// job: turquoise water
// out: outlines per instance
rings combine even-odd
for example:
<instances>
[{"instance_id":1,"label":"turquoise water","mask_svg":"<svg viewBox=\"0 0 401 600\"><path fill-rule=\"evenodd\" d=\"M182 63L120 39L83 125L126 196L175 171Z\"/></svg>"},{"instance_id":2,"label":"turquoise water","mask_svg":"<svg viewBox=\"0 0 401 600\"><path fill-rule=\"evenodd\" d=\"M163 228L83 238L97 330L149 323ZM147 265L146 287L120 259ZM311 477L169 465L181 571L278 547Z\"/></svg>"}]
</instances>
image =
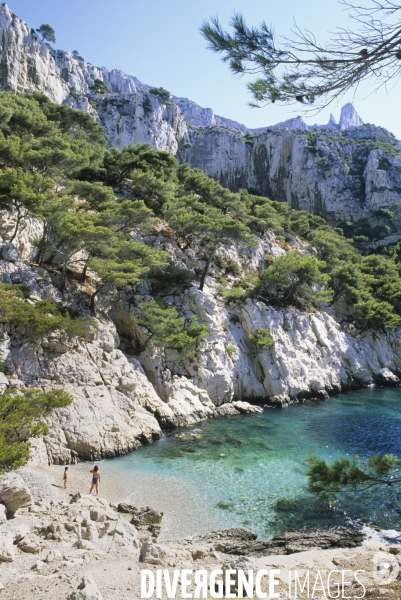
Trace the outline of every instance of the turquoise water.
<instances>
[{"instance_id":1,"label":"turquoise water","mask_svg":"<svg viewBox=\"0 0 401 600\"><path fill-rule=\"evenodd\" d=\"M401 458L401 389L370 389L343 394L321 402L309 402L292 406L285 410L265 409L263 414L255 416L241 416L205 421L192 428L176 430L164 435L162 440L124 457L102 463L102 472L124 499L137 504L147 503L165 511L164 538L182 536L230 526L244 526L268 538L285 529L305 526L326 526L358 520L364 523L372 522L384 528L401 529L401 505L398 493L391 490L360 495L357 499L343 498L331 509L316 501L306 490L305 459L313 453L327 459L357 455L362 459L374 453L393 452Z\"/></svg>"}]
</instances>

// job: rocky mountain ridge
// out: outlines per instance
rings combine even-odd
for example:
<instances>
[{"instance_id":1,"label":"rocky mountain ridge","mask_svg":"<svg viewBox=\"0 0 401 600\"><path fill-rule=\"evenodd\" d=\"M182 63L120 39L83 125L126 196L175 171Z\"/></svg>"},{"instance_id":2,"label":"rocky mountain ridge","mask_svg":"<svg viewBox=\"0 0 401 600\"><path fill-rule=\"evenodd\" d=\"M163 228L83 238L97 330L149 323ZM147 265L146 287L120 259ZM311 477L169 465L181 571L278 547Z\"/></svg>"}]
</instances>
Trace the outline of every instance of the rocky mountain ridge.
<instances>
[{"instance_id":1,"label":"rocky mountain ridge","mask_svg":"<svg viewBox=\"0 0 401 600\"><path fill-rule=\"evenodd\" d=\"M401 222L401 144L386 129L364 124L350 103L343 107L339 123L332 117L326 126L307 127L300 116L274 126L251 130L239 123L215 115L211 109L201 107L190 100L171 96L168 102L150 91L151 87L117 69L111 71L96 67L69 52L49 48L26 23L13 14L5 3L0 8L0 88L16 92L39 91L47 95L54 102L68 104L92 114L104 128L110 144L121 148L131 143L149 143L156 149L165 150L177 156L178 160L199 168L233 190L247 188L322 216L332 224L351 223L357 234L365 235L371 245L398 241ZM110 93L99 93L94 83L98 80L105 84ZM378 216L382 208L393 214L391 222ZM376 222L380 229L368 226L371 221Z\"/></svg>"}]
</instances>

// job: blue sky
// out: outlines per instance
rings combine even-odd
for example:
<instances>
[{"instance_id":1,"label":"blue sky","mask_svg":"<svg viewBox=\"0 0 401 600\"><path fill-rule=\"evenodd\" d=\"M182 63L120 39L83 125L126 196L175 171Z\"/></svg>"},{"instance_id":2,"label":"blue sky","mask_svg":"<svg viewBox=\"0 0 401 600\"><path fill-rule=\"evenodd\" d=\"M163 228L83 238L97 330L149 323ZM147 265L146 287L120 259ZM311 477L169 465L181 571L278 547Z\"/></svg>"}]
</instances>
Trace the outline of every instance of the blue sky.
<instances>
[{"instance_id":1,"label":"blue sky","mask_svg":"<svg viewBox=\"0 0 401 600\"><path fill-rule=\"evenodd\" d=\"M350 24L347 12L336 0L273 0L39 0L9 0L10 9L36 29L41 23L49 23L55 28L57 40L56 47L72 51L76 49L88 61L97 66L122 69L145 83L166 88L175 95L187 97L205 107L211 107L217 114L239 121L250 127L261 127L293 117L300 112L293 107L268 106L262 109L252 109L246 105L251 99L245 87L245 79L232 76L217 55L206 49L206 43L199 33L199 25L211 15L218 15L223 23L227 25L233 10L244 13L249 24L256 24L263 20L273 25L277 33L289 34L294 17L300 26L307 27L323 39L338 26L346 26ZM371 95L372 88L360 89L355 99L349 94L340 105L334 104L315 117L305 117L311 123L327 123L331 111L338 120L341 104L352 100L364 121L384 126L401 138L401 122L400 113L401 83L392 89Z\"/></svg>"}]
</instances>

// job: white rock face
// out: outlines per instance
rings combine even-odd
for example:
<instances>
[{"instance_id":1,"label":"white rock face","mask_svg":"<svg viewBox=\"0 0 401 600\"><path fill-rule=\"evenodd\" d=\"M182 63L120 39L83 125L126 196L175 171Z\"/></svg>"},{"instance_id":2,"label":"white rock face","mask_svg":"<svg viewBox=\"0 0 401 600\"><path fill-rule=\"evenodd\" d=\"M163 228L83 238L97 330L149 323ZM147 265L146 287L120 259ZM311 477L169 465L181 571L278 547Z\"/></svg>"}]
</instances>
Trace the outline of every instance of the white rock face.
<instances>
[{"instance_id":1,"label":"white rock face","mask_svg":"<svg viewBox=\"0 0 401 600\"><path fill-rule=\"evenodd\" d=\"M363 121L356 111L352 103L347 103L342 107L341 112L339 127L342 130L350 129L354 127L360 127L363 125Z\"/></svg>"},{"instance_id":2,"label":"white rock face","mask_svg":"<svg viewBox=\"0 0 401 600\"><path fill-rule=\"evenodd\" d=\"M239 399L252 400L267 398L272 402L281 405L293 399L311 396L322 396L347 388L385 381L385 374L389 383L392 373L401 373L400 342L400 331L384 334L355 337L345 334L332 316L326 313L307 315L293 309L279 311L260 302L248 300L244 306L231 304L229 308L223 307L221 301L210 288L203 292L193 288L187 296L176 303L186 315L196 314L206 323L211 334L202 348L196 361L196 371L192 365L176 365L173 360L158 365L159 387L168 377L169 372L182 372L182 366L198 387L207 391L209 397L216 406ZM248 341L248 336L261 327L268 328L275 341L274 348L256 353ZM155 381L156 374L149 359L144 355L142 364L151 380ZM225 352L228 345L238 348L235 354ZM239 318L239 322L232 322L233 313ZM391 373L383 373L382 369L389 369Z\"/></svg>"},{"instance_id":3,"label":"white rock face","mask_svg":"<svg viewBox=\"0 0 401 600\"><path fill-rule=\"evenodd\" d=\"M386 238L387 243L398 238L401 220L401 155L393 155L373 146L392 144L396 151L401 149L401 143L395 141L389 132L372 126L349 129L344 132L323 130L317 133L316 141L310 141L307 134L283 128L273 128L259 134L248 144L233 132L211 130L193 130L190 134L191 148L179 155L192 166L200 168L207 174L217 179L225 186L235 190L245 188L258 190L261 194L287 203L295 208L321 215L332 224L368 219L373 226L377 223L376 210L386 208L394 213L394 221Z\"/></svg>"},{"instance_id":4,"label":"white rock face","mask_svg":"<svg viewBox=\"0 0 401 600\"><path fill-rule=\"evenodd\" d=\"M50 431L43 442L35 442L36 461L66 463L82 458L91 459L120 455L161 436L162 427L187 425L218 414L238 414L252 411L243 401L268 401L280 405L305 397L324 397L327 393L374 383L397 384L401 372L400 331L352 336L342 331L333 313L305 314L293 309L278 310L251 299L244 304L224 302L214 281L209 277L203 293L195 286L183 294L171 298L185 317L196 316L208 326L209 334L195 359L183 359L176 350L163 352L149 345L137 359L122 353L118 332L130 321L136 307L121 293L101 294L99 303L116 321L98 321L97 329L85 340L57 332L47 336L28 337L23 328L6 325L0 326L0 360L8 367L9 375L0 374L0 391L9 386L50 388L61 387L72 394L75 401L70 407L56 411L49 420ZM187 100L172 97L173 103L163 103L135 78L116 70L99 69L63 51L51 51L4 3L0 7L0 88L18 91L38 89L57 102L66 102L93 114L105 128L110 143L121 147L127 144L147 142L199 167L232 189L255 188L266 195L326 217L332 223L370 217L381 207L393 211L395 226L401 225L401 156L388 155L381 149L373 149L364 157L366 139L379 138L382 145L395 142L389 133L377 127L363 127L352 106L345 106L338 127L331 118L332 133L318 132L315 141L308 132L296 131L303 125L298 118L292 123L261 132L251 139L242 137L247 129ZM26 261L35 259L34 239L42 234L41 223L27 218L13 244L8 243L13 230L13 215L0 213L0 274L7 283L22 283L30 288L32 300L51 297L56 301L64 301L87 315L79 293L70 285L62 298L47 270L30 267ZM227 247L220 252L236 262L242 268L261 268L267 251L273 258L285 252L269 233L251 253ZM178 263L192 269L201 262L191 249L183 253L168 240L159 238L154 243L172 254ZM257 352L249 343L248 336L262 326L269 329L276 343L271 349ZM95 77L106 82L110 95L95 95L91 89ZM291 242L302 252L306 249L295 239Z\"/></svg>"},{"instance_id":5,"label":"white rock face","mask_svg":"<svg viewBox=\"0 0 401 600\"><path fill-rule=\"evenodd\" d=\"M177 154L179 142L187 138L187 128L181 111L175 104L165 105L154 95L144 96L149 87L142 84L134 77L128 75L117 69L110 71L104 68L95 67L82 59L73 57L69 52L58 50L51 50L26 23L13 14L6 4L0 4L0 89L8 90L20 93L26 91L39 91L45 94L56 103L66 103L92 114L104 126L110 144L121 148L131 143L150 143L153 147ZM110 95L98 97L91 88L96 78L101 80L109 87ZM146 96L152 105L147 112L143 105Z\"/></svg>"},{"instance_id":6,"label":"white rock face","mask_svg":"<svg viewBox=\"0 0 401 600\"><path fill-rule=\"evenodd\" d=\"M180 108L186 122L197 127L209 127L222 126L231 129L236 129L243 133L248 131L247 127L235 121L216 115L211 108L205 108L201 107L194 102L186 98L180 98L172 96L171 100Z\"/></svg>"},{"instance_id":7,"label":"white rock face","mask_svg":"<svg viewBox=\"0 0 401 600\"><path fill-rule=\"evenodd\" d=\"M61 388L72 394L74 401L70 407L55 411L48 420L49 432L42 442L34 440L34 464L75 462L78 458L95 459L123 454L135 449L142 443L148 443L161 437L161 426L188 425L215 414L215 405L204 388L185 376L166 376L167 371L163 362L163 384L157 387L159 396L137 360L126 356L118 349L119 338L112 322L104 323L98 321L95 330L84 340L58 332L47 335L28 337L24 329L5 324L0 327L0 360L7 366L8 376L3 374L0 383L3 391L8 386L16 387ZM22 282L30 288L32 298L41 299L52 296L58 302L62 298L44 269L31 267L23 261L16 247L8 243L2 245L3 260L0 259L0 273L7 274L12 282ZM0 492L0 498L11 512L16 510ZM219 400L214 392L215 403L231 400L230 394ZM149 373L157 363L157 358L150 360Z\"/></svg>"},{"instance_id":8,"label":"white rock face","mask_svg":"<svg viewBox=\"0 0 401 600\"><path fill-rule=\"evenodd\" d=\"M0 327L0 359L8 369L0 384L15 387L63 388L75 398L71 406L55 411L48 420L50 430L42 442L35 442L35 459L38 464L46 462L69 463L81 458L95 459L123 454L160 437L162 427L189 425L215 415L247 413L259 410L248 405L247 401L269 402L281 406L305 397L326 397L328 393L375 383L395 385L401 372L401 331L349 335L342 331L334 315L326 313L305 314L293 309L278 310L250 298L245 303L227 302L219 296L219 286L208 276L204 292L194 286L185 292L169 298L185 317L195 316L208 327L209 336L201 345L196 357L184 360L176 350L160 350L148 345L138 359L126 355L118 348L120 341L112 321L97 322L97 328L83 340L58 331L48 335L28 337L23 328L5 324ZM32 297L62 299L47 272L30 266L22 260L16 248L10 244L3 244L0 271L8 275L11 281L24 283L30 287ZM245 256L236 248L223 248L219 251L242 267L261 268L266 252L273 256L283 252L270 234ZM116 318L117 327L139 328L130 319L136 309L121 291L99 298L99 305ZM262 327L269 330L275 342L269 350L259 351L249 343L249 336ZM175 259L185 263L185 253L174 247L161 231L155 245L170 251ZM72 286L65 299L79 308ZM302 244L294 238L293 243L302 251ZM136 339L142 336L140 330L132 332ZM188 252L189 264L194 257Z\"/></svg>"},{"instance_id":9,"label":"white rock face","mask_svg":"<svg viewBox=\"0 0 401 600\"><path fill-rule=\"evenodd\" d=\"M286 120L287 121L277 123L274 127L275 128L283 128L293 130L307 130L308 128L307 124L305 122L302 118L302 117L298 115L297 117Z\"/></svg>"},{"instance_id":10,"label":"white rock face","mask_svg":"<svg viewBox=\"0 0 401 600\"><path fill-rule=\"evenodd\" d=\"M378 148L367 154L354 138L380 138L385 142L392 142L391 134L374 126L362 127L363 122L351 103L342 108L339 124L331 117L327 126L314 125L325 137L317 142L316 148L308 149L307 131L311 129L299 116L274 126L250 130L240 123L215 115L212 109L204 108L185 98L171 97L169 102L163 102L154 94L149 94L150 87L117 69L111 70L95 67L81 58L61 50L50 50L30 27L13 14L5 3L0 8L0 88L17 92L39 90L55 102L68 104L92 114L104 128L109 144L121 148L129 144L148 143L157 149L167 151L177 156L178 160L199 168L233 190L247 188L322 216L333 224L372 218L379 208L387 208L395 214L394 227L401 225L401 184L400 157L387 154ZM99 95L92 89L95 79L103 80L110 93ZM386 237L386 242L395 241L400 237L392 230ZM257 136L252 139L243 139L243 135L251 131ZM339 137L342 131L348 133L349 142ZM20 247L25 258L30 250Z\"/></svg>"},{"instance_id":11,"label":"white rock face","mask_svg":"<svg viewBox=\"0 0 401 600\"><path fill-rule=\"evenodd\" d=\"M164 104L154 95L147 95L142 91L143 85L138 92L130 94L121 94L104 97L95 96L94 100L97 104L95 115L100 124L104 127L109 144L121 148L131 144L150 143L155 149L168 151L172 154L176 154L181 140L188 140L187 127L180 110L175 104ZM80 109L87 110L88 106L86 97L82 96L75 101L69 103ZM149 110L146 109L145 98L149 103Z\"/></svg>"}]
</instances>

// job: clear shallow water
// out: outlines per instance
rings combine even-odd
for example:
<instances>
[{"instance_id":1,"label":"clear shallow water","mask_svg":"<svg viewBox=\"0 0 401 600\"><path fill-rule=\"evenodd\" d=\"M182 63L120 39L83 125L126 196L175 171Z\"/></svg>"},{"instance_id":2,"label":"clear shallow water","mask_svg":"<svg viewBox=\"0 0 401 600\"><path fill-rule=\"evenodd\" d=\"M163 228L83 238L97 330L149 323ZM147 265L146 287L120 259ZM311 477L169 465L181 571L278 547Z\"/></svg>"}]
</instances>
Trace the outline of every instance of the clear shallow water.
<instances>
[{"instance_id":1,"label":"clear shallow water","mask_svg":"<svg viewBox=\"0 0 401 600\"><path fill-rule=\"evenodd\" d=\"M312 402L292 406L284 410L266 409L262 415L233 417L206 421L194 427L165 434L162 440L128 455L102 464L102 473L118 492L119 497L136 504L150 504L166 512L163 538L176 537L232 526L244 526L268 538L285 529L306 526L324 526L344 523L349 519L359 519L364 523L372 522L384 528L401 529L401 498L396 491L364 493L355 500L343 498L333 510L323 507L306 490L305 459L312 454L328 459L358 455L361 459L375 453L393 453L401 457L401 389L391 389L371 389L347 393L323 402ZM189 439L179 439L184 434L192 434Z\"/></svg>"}]
</instances>

